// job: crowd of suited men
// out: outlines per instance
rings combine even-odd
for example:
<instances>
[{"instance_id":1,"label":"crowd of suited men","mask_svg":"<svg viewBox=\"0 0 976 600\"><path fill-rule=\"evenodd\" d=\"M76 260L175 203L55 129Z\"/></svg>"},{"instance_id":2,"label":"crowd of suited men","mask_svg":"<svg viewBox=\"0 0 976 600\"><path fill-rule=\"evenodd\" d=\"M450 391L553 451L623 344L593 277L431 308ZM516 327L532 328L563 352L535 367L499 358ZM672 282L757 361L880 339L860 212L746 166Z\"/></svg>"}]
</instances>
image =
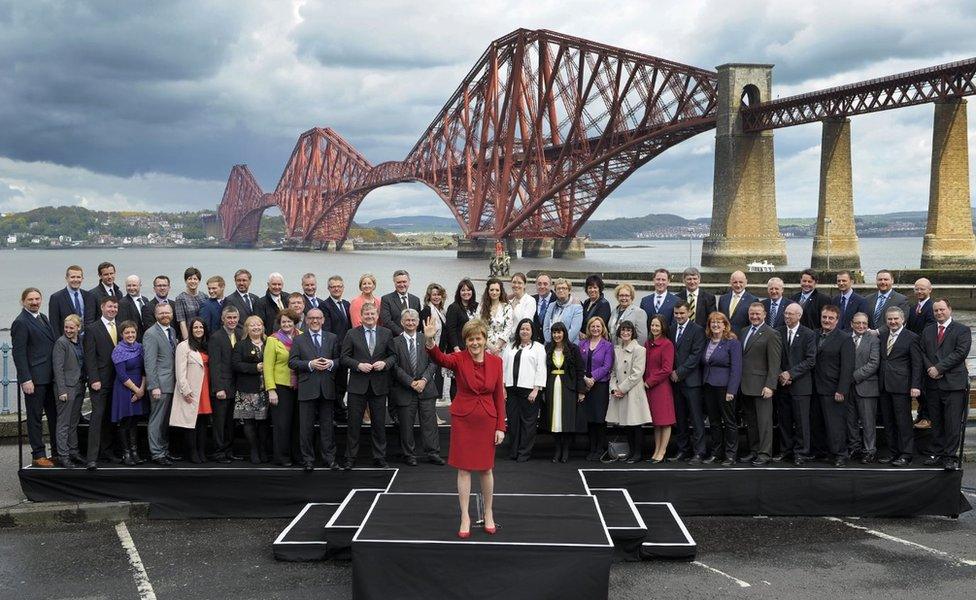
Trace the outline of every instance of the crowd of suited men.
<instances>
[{"instance_id":1,"label":"crowd of suited men","mask_svg":"<svg viewBox=\"0 0 976 600\"><path fill-rule=\"evenodd\" d=\"M173 297L168 275L154 278L151 299L142 294L142 280L132 274L118 288L115 265L105 262L97 266L99 285L83 290L84 270L75 264L65 270L66 286L50 295L45 316L41 290L31 287L22 293L23 309L11 326L16 374L26 401L28 435L34 466L97 469L100 462L141 463L135 423L147 420L149 459L163 467L179 460L233 462L235 421L241 423L252 461L350 470L356 462L361 424L370 423L373 465L386 467L385 425L389 419L401 428L401 451L407 464L416 466L418 453L441 465L435 401L450 394L449 374L436 367L424 352L423 322L437 323L437 345L447 353L465 348L459 332L468 319L486 321L488 351L504 357L512 460L529 460L537 428L558 433L555 461L568 457L567 434L588 433L590 461L605 456L607 426L624 425L630 441L626 462L642 460L641 425L655 425L653 461L763 465L821 459L841 468L851 460L905 466L915 460L914 429L931 430L923 464L957 470L961 432L968 403L970 328L953 319L949 300L935 297L928 279L915 281L913 299L895 291L890 271L876 273L876 291L865 297L854 292L851 272L838 272L835 289L823 292L816 270L801 271L798 292L787 299L781 278L768 279L765 299L749 293L744 272L732 273L726 293L716 296L700 288L701 276L695 267L683 271L678 293L666 268L655 271L652 290L637 305L633 285L617 285L611 307L599 276L587 277L583 297L576 298L568 281L538 274L535 294L527 294L525 275L513 275L510 294L501 280L488 280L479 306L471 279L459 281L451 305L445 287L430 283L422 300L410 292L410 274L400 269L393 274L394 291L379 297L375 275L362 275L358 295L347 301L342 277L328 278L328 297L319 297L315 274L304 274L300 292L285 293L283 276L272 272L262 297L250 292L252 273L238 269L230 293L221 275L204 278L193 266L184 271L185 290ZM77 431L85 395L92 402L86 449L79 449ZM545 403L556 387L579 394L579 402L553 409ZM333 431L336 419L348 421L345 457L339 458ZM184 433L183 457L170 452L170 428ZM416 449L412 427L419 416L423 450ZM883 425L887 452L880 452L876 438L878 421ZM43 440L43 416L50 433L50 458ZM747 443L740 449L739 424L745 424ZM613 349L596 358L604 339Z\"/></svg>"}]
</instances>

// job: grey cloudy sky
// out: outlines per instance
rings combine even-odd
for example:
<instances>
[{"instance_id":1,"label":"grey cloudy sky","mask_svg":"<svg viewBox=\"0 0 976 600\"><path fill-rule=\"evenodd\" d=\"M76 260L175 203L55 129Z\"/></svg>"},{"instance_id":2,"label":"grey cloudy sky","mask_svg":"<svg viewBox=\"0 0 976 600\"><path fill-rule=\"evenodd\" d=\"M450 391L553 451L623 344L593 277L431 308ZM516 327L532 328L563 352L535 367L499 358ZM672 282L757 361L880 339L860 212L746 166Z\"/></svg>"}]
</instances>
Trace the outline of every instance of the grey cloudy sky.
<instances>
[{"instance_id":1,"label":"grey cloudy sky","mask_svg":"<svg viewBox=\"0 0 976 600\"><path fill-rule=\"evenodd\" d=\"M518 28L545 28L707 68L733 61L774 63L774 95L788 95L975 56L976 2L942 0L781 3L770 1L585 2L546 0L529 2L291 1L98 1L0 0L0 211L20 211L44 205L80 205L96 209L198 209L216 206L233 163L247 162L266 191L273 188L299 134L313 126L331 126L375 163L403 158L490 41ZM931 105L856 117L852 129L856 213L925 209L928 197L932 111ZM664 212L693 217L710 215L714 139L710 131L674 148L638 171L599 208L596 218ZM818 189L820 126L816 124L776 131L777 196L780 216L815 216ZM399 185L374 191L364 201L356 220L395 215L450 213L436 196L421 185Z\"/></svg>"}]
</instances>

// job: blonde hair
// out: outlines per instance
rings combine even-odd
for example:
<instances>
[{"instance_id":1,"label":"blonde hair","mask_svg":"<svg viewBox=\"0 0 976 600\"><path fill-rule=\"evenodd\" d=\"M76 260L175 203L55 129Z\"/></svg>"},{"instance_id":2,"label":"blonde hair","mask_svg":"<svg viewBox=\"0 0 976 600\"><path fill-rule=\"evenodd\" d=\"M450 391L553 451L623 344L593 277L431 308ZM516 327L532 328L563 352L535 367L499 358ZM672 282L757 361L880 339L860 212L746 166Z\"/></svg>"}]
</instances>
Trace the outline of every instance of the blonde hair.
<instances>
[{"instance_id":1,"label":"blonde hair","mask_svg":"<svg viewBox=\"0 0 976 600\"><path fill-rule=\"evenodd\" d=\"M371 273L365 273L360 276L358 286L361 291L363 283L367 279L372 282L375 288L377 285L377 280L375 276Z\"/></svg>"},{"instance_id":2,"label":"blonde hair","mask_svg":"<svg viewBox=\"0 0 976 600\"><path fill-rule=\"evenodd\" d=\"M82 324L81 318L76 314L71 314L66 316L63 322L65 324L72 323L81 328Z\"/></svg>"},{"instance_id":3,"label":"blonde hair","mask_svg":"<svg viewBox=\"0 0 976 600\"><path fill-rule=\"evenodd\" d=\"M601 324L602 328L601 338L609 340L609 334L607 326L602 317L598 316L592 316L587 322L584 330L586 334L588 340L590 336L589 331L591 324L597 321Z\"/></svg>"},{"instance_id":4,"label":"blonde hair","mask_svg":"<svg viewBox=\"0 0 976 600\"><path fill-rule=\"evenodd\" d=\"M619 296L620 292L625 290L630 292L632 301L636 299L636 291L632 284L626 283L621 283L615 287L614 292L615 298Z\"/></svg>"},{"instance_id":5,"label":"blonde hair","mask_svg":"<svg viewBox=\"0 0 976 600\"><path fill-rule=\"evenodd\" d=\"M561 285L567 286L568 290L572 291L573 287L571 282L565 278L556 278L552 283L553 289Z\"/></svg>"},{"instance_id":6,"label":"blonde hair","mask_svg":"<svg viewBox=\"0 0 976 600\"><path fill-rule=\"evenodd\" d=\"M262 327L262 332L261 337L262 341L265 337L264 330L264 323L260 316L256 315L251 315L245 319L244 324L244 330L246 335L248 330L248 329L252 323L259 323Z\"/></svg>"},{"instance_id":7,"label":"blonde hair","mask_svg":"<svg viewBox=\"0 0 976 600\"><path fill-rule=\"evenodd\" d=\"M465 323L461 331L461 338L466 342L471 337L477 334L482 335L486 340L488 336L488 330L485 322L480 319L471 319Z\"/></svg>"}]
</instances>

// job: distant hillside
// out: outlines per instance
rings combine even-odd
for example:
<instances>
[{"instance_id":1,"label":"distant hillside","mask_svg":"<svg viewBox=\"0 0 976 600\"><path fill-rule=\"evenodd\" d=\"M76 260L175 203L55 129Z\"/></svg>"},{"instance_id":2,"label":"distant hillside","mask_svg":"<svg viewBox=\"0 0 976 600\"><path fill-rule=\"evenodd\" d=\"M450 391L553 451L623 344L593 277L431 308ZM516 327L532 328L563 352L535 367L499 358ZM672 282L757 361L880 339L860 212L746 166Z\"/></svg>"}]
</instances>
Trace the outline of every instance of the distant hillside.
<instances>
[{"instance_id":1,"label":"distant hillside","mask_svg":"<svg viewBox=\"0 0 976 600\"><path fill-rule=\"evenodd\" d=\"M709 219L694 219L690 220L673 214L649 214L641 217L625 218L618 218L606 220L591 219L585 223L581 229L580 233L589 236L594 239L634 239L640 233L654 230L660 228L675 228L690 227L696 224L706 223Z\"/></svg>"},{"instance_id":2,"label":"distant hillside","mask_svg":"<svg viewBox=\"0 0 976 600\"><path fill-rule=\"evenodd\" d=\"M453 218L421 215L390 218L373 219L364 225L368 227L385 229L396 233L403 232L436 232L461 233L457 221Z\"/></svg>"}]
</instances>

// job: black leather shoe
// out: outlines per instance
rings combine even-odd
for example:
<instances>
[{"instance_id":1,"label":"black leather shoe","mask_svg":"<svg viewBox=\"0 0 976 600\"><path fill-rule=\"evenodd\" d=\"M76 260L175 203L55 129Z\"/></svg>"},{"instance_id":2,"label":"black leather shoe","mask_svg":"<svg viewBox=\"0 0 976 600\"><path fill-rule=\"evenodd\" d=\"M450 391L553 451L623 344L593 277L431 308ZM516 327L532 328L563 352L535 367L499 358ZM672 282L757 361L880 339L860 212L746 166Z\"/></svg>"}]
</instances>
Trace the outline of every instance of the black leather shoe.
<instances>
[{"instance_id":1,"label":"black leather shoe","mask_svg":"<svg viewBox=\"0 0 976 600\"><path fill-rule=\"evenodd\" d=\"M642 461L642 459L641 455L632 455L628 457L627 458L624 462L628 464L633 464L638 463Z\"/></svg>"},{"instance_id":2,"label":"black leather shoe","mask_svg":"<svg viewBox=\"0 0 976 600\"><path fill-rule=\"evenodd\" d=\"M305 462L304 464L303 462L303 470L306 472L310 472L314 471L314 467L313 463L309 462Z\"/></svg>"},{"instance_id":3,"label":"black leather shoe","mask_svg":"<svg viewBox=\"0 0 976 600\"><path fill-rule=\"evenodd\" d=\"M775 463L783 462L788 460L793 456L789 453L780 453L775 455L771 458L772 462L777 462Z\"/></svg>"},{"instance_id":4,"label":"black leather shoe","mask_svg":"<svg viewBox=\"0 0 976 600\"><path fill-rule=\"evenodd\" d=\"M182 456L175 456L167 453L166 458L173 462L180 462L184 459L183 458Z\"/></svg>"},{"instance_id":5,"label":"black leather shoe","mask_svg":"<svg viewBox=\"0 0 976 600\"><path fill-rule=\"evenodd\" d=\"M234 461L226 456L222 456L216 459L216 461L220 464L230 464Z\"/></svg>"},{"instance_id":6,"label":"black leather shoe","mask_svg":"<svg viewBox=\"0 0 976 600\"><path fill-rule=\"evenodd\" d=\"M750 463L757 458L754 454L750 453L750 454L740 457L737 462L742 463Z\"/></svg>"},{"instance_id":7,"label":"black leather shoe","mask_svg":"<svg viewBox=\"0 0 976 600\"><path fill-rule=\"evenodd\" d=\"M960 469L958 459L951 457L944 460L943 466L945 470L950 471L957 471Z\"/></svg>"},{"instance_id":8,"label":"black leather shoe","mask_svg":"<svg viewBox=\"0 0 976 600\"><path fill-rule=\"evenodd\" d=\"M75 465L73 461L69 458L58 459L58 466L65 469L74 469Z\"/></svg>"},{"instance_id":9,"label":"black leather shoe","mask_svg":"<svg viewBox=\"0 0 976 600\"><path fill-rule=\"evenodd\" d=\"M873 463L877 461L875 453L869 452L863 455L860 462L863 464L869 464Z\"/></svg>"},{"instance_id":10,"label":"black leather shoe","mask_svg":"<svg viewBox=\"0 0 976 600\"><path fill-rule=\"evenodd\" d=\"M293 463L289 461L283 461L281 462L277 462L278 466L285 467L292 467Z\"/></svg>"},{"instance_id":11,"label":"black leather shoe","mask_svg":"<svg viewBox=\"0 0 976 600\"><path fill-rule=\"evenodd\" d=\"M889 464L893 461L893 457L891 456L883 456L877 458L877 462L880 464Z\"/></svg>"},{"instance_id":12,"label":"black leather shoe","mask_svg":"<svg viewBox=\"0 0 976 600\"><path fill-rule=\"evenodd\" d=\"M678 462L689 458L689 456L683 453L680 453L673 456L665 458L667 462L670 463Z\"/></svg>"},{"instance_id":13,"label":"black leather shoe","mask_svg":"<svg viewBox=\"0 0 976 600\"><path fill-rule=\"evenodd\" d=\"M715 462L716 458L713 454L702 459L702 463L707 464L711 464Z\"/></svg>"},{"instance_id":14,"label":"black leather shoe","mask_svg":"<svg viewBox=\"0 0 976 600\"><path fill-rule=\"evenodd\" d=\"M760 456L751 462L752 466L760 467L768 465L771 459L764 457Z\"/></svg>"},{"instance_id":15,"label":"black leather shoe","mask_svg":"<svg viewBox=\"0 0 976 600\"><path fill-rule=\"evenodd\" d=\"M418 464L417 458L413 456L409 456L405 458L405 464L409 466L417 466Z\"/></svg>"},{"instance_id":16,"label":"black leather shoe","mask_svg":"<svg viewBox=\"0 0 976 600\"><path fill-rule=\"evenodd\" d=\"M446 464L445 460L440 456L436 454L428 455L428 462L436 465L443 466Z\"/></svg>"},{"instance_id":17,"label":"black leather shoe","mask_svg":"<svg viewBox=\"0 0 976 600\"><path fill-rule=\"evenodd\" d=\"M944 461L940 458L935 456L930 456L924 460L922 464L925 466L942 466Z\"/></svg>"},{"instance_id":18,"label":"black leather shoe","mask_svg":"<svg viewBox=\"0 0 976 600\"><path fill-rule=\"evenodd\" d=\"M702 460L700 457L696 456L692 456L692 457L688 459L687 464L695 466L701 465L702 464Z\"/></svg>"},{"instance_id":19,"label":"black leather shoe","mask_svg":"<svg viewBox=\"0 0 976 600\"><path fill-rule=\"evenodd\" d=\"M731 457L724 459L721 463L722 466L726 467L730 467L734 465L736 461L733 461Z\"/></svg>"},{"instance_id":20,"label":"black leather shoe","mask_svg":"<svg viewBox=\"0 0 976 600\"><path fill-rule=\"evenodd\" d=\"M807 461L808 460L804 457L797 455L796 457L795 455L793 462L795 466L800 466L804 465Z\"/></svg>"},{"instance_id":21,"label":"black leather shoe","mask_svg":"<svg viewBox=\"0 0 976 600\"><path fill-rule=\"evenodd\" d=\"M847 464L847 459L843 457L837 457L833 462L833 466L836 467L845 467Z\"/></svg>"},{"instance_id":22,"label":"black leather shoe","mask_svg":"<svg viewBox=\"0 0 976 600\"><path fill-rule=\"evenodd\" d=\"M891 465L897 467L902 467L907 466L911 464L911 459L903 456L891 461Z\"/></svg>"},{"instance_id":23,"label":"black leather shoe","mask_svg":"<svg viewBox=\"0 0 976 600\"><path fill-rule=\"evenodd\" d=\"M86 469L89 471L93 471L97 470L97 462L93 461L91 461L86 464Z\"/></svg>"},{"instance_id":24,"label":"black leather shoe","mask_svg":"<svg viewBox=\"0 0 976 600\"><path fill-rule=\"evenodd\" d=\"M389 466L386 460L381 458L377 459L374 459L373 463L374 467L379 468L388 468Z\"/></svg>"},{"instance_id":25,"label":"black leather shoe","mask_svg":"<svg viewBox=\"0 0 976 600\"><path fill-rule=\"evenodd\" d=\"M168 459L168 458L164 456L162 457L152 459L152 462L158 465L163 466L172 466L173 462Z\"/></svg>"},{"instance_id":26,"label":"black leather shoe","mask_svg":"<svg viewBox=\"0 0 976 600\"><path fill-rule=\"evenodd\" d=\"M87 465L87 461L79 455L73 455L69 457L75 466L82 467Z\"/></svg>"},{"instance_id":27,"label":"black leather shoe","mask_svg":"<svg viewBox=\"0 0 976 600\"><path fill-rule=\"evenodd\" d=\"M342 468L346 471L351 471L354 467L354 461L351 459L346 459L343 464Z\"/></svg>"},{"instance_id":28,"label":"black leather shoe","mask_svg":"<svg viewBox=\"0 0 976 600\"><path fill-rule=\"evenodd\" d=\"M339 461L333 461L327 465L330 470L335 471L339 471L343 468Z\"/></svg>"}]
</instances>

